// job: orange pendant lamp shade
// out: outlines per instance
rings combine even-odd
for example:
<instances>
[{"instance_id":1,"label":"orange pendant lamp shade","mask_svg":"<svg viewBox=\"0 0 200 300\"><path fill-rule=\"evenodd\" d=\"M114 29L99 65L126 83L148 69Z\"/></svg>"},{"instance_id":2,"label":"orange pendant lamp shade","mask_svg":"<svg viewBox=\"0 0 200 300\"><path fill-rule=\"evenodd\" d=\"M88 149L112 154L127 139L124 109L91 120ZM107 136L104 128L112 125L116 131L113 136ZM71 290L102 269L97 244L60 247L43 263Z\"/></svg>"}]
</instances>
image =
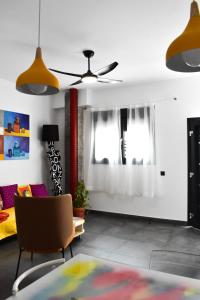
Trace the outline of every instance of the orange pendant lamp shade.
<instances>
[{"instance_id":1,"label":"orange pendant lamp shade","mask_svg":"<svg viewBox=\"0 0 200 300\"><path fill-rule=\"evenodd\" d=\"M200 17L198 5L196 1L191 2L191 10L190 19L183 33L177 38L172 42L167 51L166 56L166 66L170 69L174 71L183 72L200 72Z\"/></svg>"},{"instance_id":2,"label":"orange pendant lamp shade","mask_svg":"<svg viewBox=\"0 0 200 300\"><path fill-rule=\"evenodd\" d=\"M40 47L39 46L36 50L35 60L34 61L30 68L24 72L17 78L16 85L16 89L21 92L26 94L39 95L50 95L55 94L59 92L59 82L55 76L48 70L43 61L42 56L42 52Z\"/></svg>"}]
</instances>

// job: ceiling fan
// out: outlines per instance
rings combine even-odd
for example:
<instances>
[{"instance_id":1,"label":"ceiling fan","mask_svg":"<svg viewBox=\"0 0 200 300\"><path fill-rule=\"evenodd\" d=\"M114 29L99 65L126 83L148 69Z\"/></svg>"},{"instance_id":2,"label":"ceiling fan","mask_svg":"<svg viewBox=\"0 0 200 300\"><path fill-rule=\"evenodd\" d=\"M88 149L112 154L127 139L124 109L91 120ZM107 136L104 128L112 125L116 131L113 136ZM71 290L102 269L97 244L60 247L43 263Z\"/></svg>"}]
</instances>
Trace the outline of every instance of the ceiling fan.
<instances>
[{"instance_id":1,"label":"ceiling fan","mask_svg":"<svg viewBox=\"0 0 200 300\"><path fill-rule=\"evenodd\" d=\"M77 74L65 72L50 68L50 70L61 74L77 77L81 77L79 78L81 79L69 85L71 86L76 85L82 83L92 83L96 82L105 83L117 83L122 82L122 80L118 80L110 79L102 77L101 76L106 74L110 72L117 67L118 63L119 62L114 62L105 67L102 68L94 72L91 71L90 66L90 60L94 55L94 51L90 50L85 50L84 49L83 54L88 60L88 69L86 73L82 74Z\"/></svg>"}]
</instances>

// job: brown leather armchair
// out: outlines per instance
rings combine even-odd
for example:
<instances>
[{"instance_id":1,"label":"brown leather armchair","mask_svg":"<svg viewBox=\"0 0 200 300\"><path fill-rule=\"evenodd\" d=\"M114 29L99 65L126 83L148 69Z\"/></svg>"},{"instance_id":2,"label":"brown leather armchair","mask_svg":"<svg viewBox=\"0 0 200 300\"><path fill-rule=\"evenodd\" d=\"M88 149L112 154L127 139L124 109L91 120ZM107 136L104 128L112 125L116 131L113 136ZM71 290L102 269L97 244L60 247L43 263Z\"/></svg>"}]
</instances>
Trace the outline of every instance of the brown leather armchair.
<instances>
[{"instance_id":1,"label":"brown leather armchair","mask_svg":"<svg viewBox=\"0 0 200 300\"><path fill-rule=\"evenodd\" d=\"M67 247L69 245L71 253L71 257L73 257L72 249L70 244L73 239L75 232L73 221L72 199L70 194L65 194L67 195L43 197L23 197L15 196L15 209L17 229L17 233L19 245L19 255L15 279L16 277L17 279L22 251L27 251L31 252L31 258L33 258L33 253L46 253L61 252L64 259L64 251Z\"/></svg>"}]
</instances>

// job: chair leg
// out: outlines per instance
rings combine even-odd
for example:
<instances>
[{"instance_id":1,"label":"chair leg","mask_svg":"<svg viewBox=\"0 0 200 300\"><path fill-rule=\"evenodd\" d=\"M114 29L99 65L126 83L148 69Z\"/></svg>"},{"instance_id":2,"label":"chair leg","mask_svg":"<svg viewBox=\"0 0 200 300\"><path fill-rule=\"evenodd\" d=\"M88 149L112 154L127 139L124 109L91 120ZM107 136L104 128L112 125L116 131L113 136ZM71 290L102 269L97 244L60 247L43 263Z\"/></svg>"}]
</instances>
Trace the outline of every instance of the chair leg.
<instances>
[{"instance_id":1,"label":"chair leg","mask_svg":"<svg viewBox=\"0 0 200 300\"><path fill-rule=\"evenodd\" d=\"M18 275L18 274L20 263L22 251L21 247L19 250L19 254L17 266L15 277L15 281L17 279Z\"/></svg>"},{"instance_id":2,"label":"chair leg","mask_svg":"<svg viewBox=\"0 0 200 300\"><path fill-rule=\"evenodd\" d=\"M33 262L33 252L31 252L31 262Z\"/></svg>"},{"instance_id":3,"label":"chair leg","mask_svg":"<svg viewBox=\"0 0 200 300\"><path fill-rule=\"evenodd\" d=\"M65 258L65 252L63 247L62 250L62 257Z\"/></svg>"},{"instance_id":4,"label":"chair leg","mask_svg":"<svg viewBox=\"0 0 200 300\"><path fill-rule=\"evenodd\" d=\"M73 257L73 253L71 244L69 246L71 255L71 259Z\"/></svg>"}]
</instances>

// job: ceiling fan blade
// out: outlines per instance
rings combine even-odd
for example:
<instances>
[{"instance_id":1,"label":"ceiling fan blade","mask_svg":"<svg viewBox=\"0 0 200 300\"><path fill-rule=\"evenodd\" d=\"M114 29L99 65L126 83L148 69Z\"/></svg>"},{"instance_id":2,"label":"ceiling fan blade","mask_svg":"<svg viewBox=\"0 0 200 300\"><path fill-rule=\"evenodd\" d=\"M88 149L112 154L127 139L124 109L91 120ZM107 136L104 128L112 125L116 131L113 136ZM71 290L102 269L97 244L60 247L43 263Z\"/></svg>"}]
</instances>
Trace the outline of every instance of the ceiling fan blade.
<instances>
[{"instance_id":1,"label":"ceiling fan blade","mask_svg":"<svg viewBox=\"0 0 200 300\"><path fill-rule=\"evenodd\" d=\"M54 71L54 72L66 75L78 77L82 77L82 75L80 74L70 73L57 70L50 68L49 69L49 70Z\"/></svg>"},{"instance_id":2,"label":"ceiling fan blade","mask_svg":"<svg viewBox=\"0 0 200 300\"><path fill-rule=\"evenodd\" d=\"M71 86L76 85L82 83L82 82L83 81L79 80L71 84L69 85Z\"/></svg>"},{"instance_id":3,"label":"ceiling fan blade","mask_svg":"<svg viewBox=\"0 0 200 300\"><path fill-rule=\"evenodd\" d=\"M118 63L119 62L114 62L109 65L100 69L93 73L96 75L104 75L110 72L117 67Z\"/></svg>"},{"instance_id":4,"label":"ceiling fan blade","mask_svg":"<svg viewBox=\"0 0 200 300\"><path fill-rule=\"evenodd\" d=\"M97 81L99 82L106 83L118 83L123 82L123 80L119 80L111 79L106 78L98 77Z\"/></svg>"}]
</instances>

